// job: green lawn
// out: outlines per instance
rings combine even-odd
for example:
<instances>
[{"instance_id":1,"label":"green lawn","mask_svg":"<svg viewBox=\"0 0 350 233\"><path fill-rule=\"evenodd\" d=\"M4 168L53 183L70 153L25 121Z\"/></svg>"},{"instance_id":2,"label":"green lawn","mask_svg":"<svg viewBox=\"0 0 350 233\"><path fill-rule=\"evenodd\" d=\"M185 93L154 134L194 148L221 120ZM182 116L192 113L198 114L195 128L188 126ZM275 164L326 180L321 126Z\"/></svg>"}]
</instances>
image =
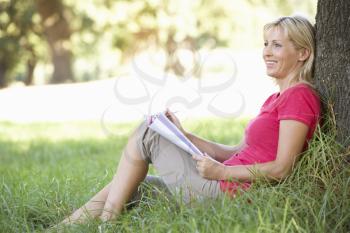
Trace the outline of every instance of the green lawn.
<instances>
[{"instance_id":1,"label":"green lawn","mask_svg":"<svg viewBox=\"0 0 350 233\"><path fill-rule=\"evenodd\" d=\"M350 232L350 166L344 159L345 155L340 152L332 137L317 133L317 137L312 143L309 151L305 153L292 175L282 183L273 185L263 181L255 183L250 191L233 199L222 199L214 201L199 202L189 206L174 201L161 196L156 199L145 198L140 205L125 213L113 222L102 224L96 220L84 225L77 225L63 230L67 232L99 232L100 225L103 232L252 232ZM74 209L83 204L112 178L123 147L128 137L136 123L124 124L109 124L106 131L98 122L17 124L0 122L0 232L40 232L47 227L60 221ZM247 120L232 121L224 120L203 120L195 123L186 122L185 127L193 132L206 138L227 144L234 144L240 141Z\"/></svg>"}]
</instances>

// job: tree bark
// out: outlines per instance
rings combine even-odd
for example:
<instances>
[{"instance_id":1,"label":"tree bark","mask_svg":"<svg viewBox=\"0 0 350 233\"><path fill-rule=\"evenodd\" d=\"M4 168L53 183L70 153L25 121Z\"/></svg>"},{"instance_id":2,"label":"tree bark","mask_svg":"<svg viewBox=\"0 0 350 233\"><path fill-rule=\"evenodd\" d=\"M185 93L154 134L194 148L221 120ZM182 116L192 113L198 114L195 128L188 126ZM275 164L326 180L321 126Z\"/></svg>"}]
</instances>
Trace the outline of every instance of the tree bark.
<instances>
[{"instance_id":1,"label":"tree bark","mask_svg":"<svg viewBox=\"0 0 350 233\"><path fill-rule=\"evenodd\" d=\"M350 83L350 0L318 0L316 20L316 49L315 76L316 86L323 100L331 105L335 115L337 131L337 140L347 148L350 144Z\"/></svg>"},{"instance_id":2,"label":"tree bark","mask_svg":"<svg viewBox=\"0 0 350 233\"><path fill-rule=\"evenodd\" d=\"M52 83L60 83L70 81L74 81L74 78L72 68L72 53L70 47L70 41L71 31L68 23L66 18L64 14L64 7L61 0L37 0L36 3L38 11L41 17L43 28L44 26L44 32L48 42L51 52L52 58L52 62L54 66L54 72L51 80L49 81Z\"/></svg>"}]
</instances>

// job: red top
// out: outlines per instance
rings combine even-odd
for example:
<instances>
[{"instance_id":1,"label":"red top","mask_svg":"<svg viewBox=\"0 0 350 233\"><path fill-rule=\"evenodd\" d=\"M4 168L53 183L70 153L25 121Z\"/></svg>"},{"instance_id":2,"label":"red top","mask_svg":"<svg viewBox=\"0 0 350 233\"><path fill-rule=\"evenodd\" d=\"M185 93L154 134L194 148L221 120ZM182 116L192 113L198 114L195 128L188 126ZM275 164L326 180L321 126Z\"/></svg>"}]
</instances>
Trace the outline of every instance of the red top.
<instances>
[{"instance_id":1,"label":"red top","mask_svg":"<svg viewBox=\"0 0 350 233\"><path fill-rule=\"evenodd\" d=\"M241 165L246 165L258 163L263 163L275 160L277 152L279 135L279 124L280 120L295 120L306 124L309 128L305 145L305 150L307 145L307 141L312 137L320 116L320 101L318 96L307 84L299 84L285 90L282 94L276 93L270 96L261 107L259 115L250 121L245 130L245 142L246 146L239 152L233 155L223 163L228 166ZM220 182L221 190L233 193L239 188L246 189L250 187L250 182L242 183L238 183L222 180Z\"/></svg>"}]
</instances>

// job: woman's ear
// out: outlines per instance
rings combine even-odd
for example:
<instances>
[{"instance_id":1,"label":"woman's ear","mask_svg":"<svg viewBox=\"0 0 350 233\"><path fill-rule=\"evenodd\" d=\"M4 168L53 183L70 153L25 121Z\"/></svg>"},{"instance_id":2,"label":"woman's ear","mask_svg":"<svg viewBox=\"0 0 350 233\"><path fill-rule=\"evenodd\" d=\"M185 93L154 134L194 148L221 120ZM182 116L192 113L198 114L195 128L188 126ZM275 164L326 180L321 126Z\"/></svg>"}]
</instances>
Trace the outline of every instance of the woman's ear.
<instances>
[{"instance_id":1,"label":"woman's ear","mask_svg":"<svg viewBox=\"0 0 350 233\"><path fill-rule=\"evenodd\" d=\"M299 53L299 57L298 61L303 61L307 60L310 55L310 50L305 48L301 48L303 49L300 49Z\"/></svg>"}]
</instances>

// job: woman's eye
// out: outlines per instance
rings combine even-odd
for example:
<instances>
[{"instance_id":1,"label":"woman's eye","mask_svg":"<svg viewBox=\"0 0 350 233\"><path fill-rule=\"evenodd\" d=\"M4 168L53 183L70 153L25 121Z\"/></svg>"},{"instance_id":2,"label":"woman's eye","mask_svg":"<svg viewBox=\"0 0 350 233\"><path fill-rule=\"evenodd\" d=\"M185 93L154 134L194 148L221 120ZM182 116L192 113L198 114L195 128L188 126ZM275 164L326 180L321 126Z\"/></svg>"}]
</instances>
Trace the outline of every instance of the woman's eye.
<instances>
[{"instance_id":1,"label":"woman's eye","mask_svg":"<svg viewBox=\"0 0 350 233\"><path fill-rule=\"evenodd\" d=\"M264 45L265 47L269 45L268 44L267 42L264 42Z\"/></svg>"},{"instance_id":2,"label":"woman's eye","mask_svg":"<svg viewBox=\"0 0 350 233\"><path fill-rule=\"evenodd\" d=\"M282 45L277 43L276 44L275 42L274 47L282 47Z\"/></svg>"}]
</instances>

